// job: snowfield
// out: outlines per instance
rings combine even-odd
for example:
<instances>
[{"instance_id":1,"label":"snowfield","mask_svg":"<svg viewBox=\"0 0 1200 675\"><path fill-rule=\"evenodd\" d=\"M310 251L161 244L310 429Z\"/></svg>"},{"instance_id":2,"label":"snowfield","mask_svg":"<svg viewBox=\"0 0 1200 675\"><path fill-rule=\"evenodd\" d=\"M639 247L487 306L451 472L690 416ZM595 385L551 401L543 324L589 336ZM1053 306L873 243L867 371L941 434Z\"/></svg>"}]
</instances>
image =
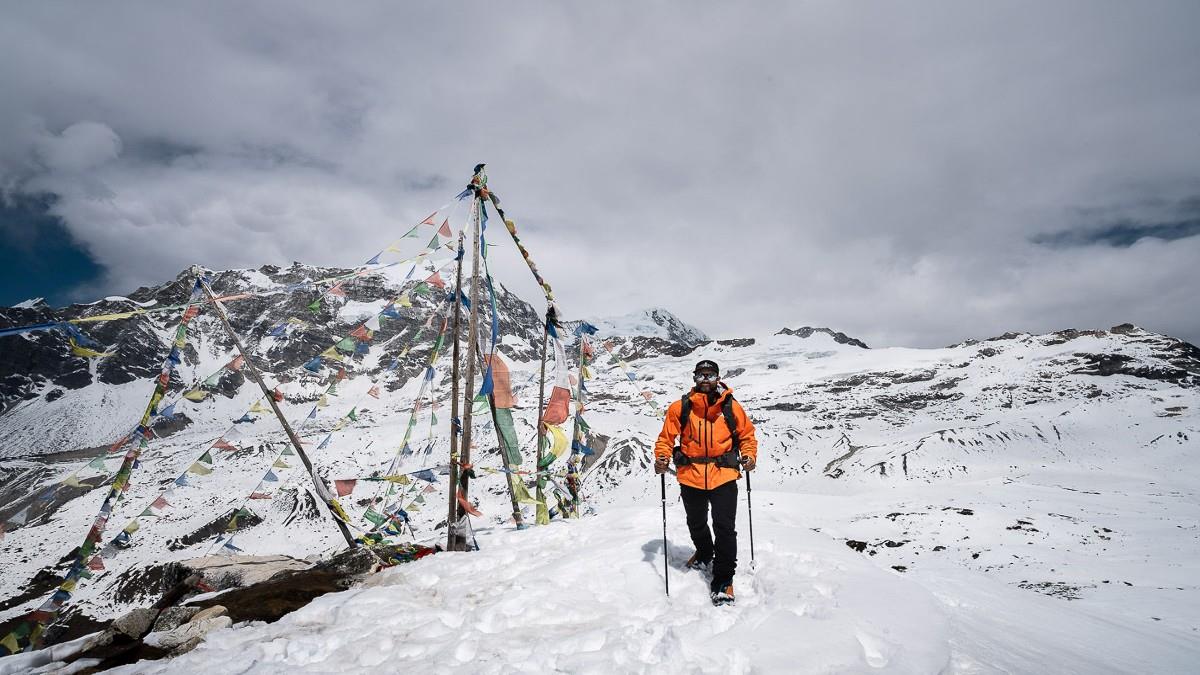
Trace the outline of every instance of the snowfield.
<instances>
[{"instance_id":1,"label":"snowfield","mask_svg":"<svg viewBox=\"0 0 1200 675\"><path fill-rule=\"evenodd\" d=\"M692 551L674 485L668 513L671 597L663 593L661 510L657 501L611 509L594 517L521 532L500 528L478 532L480 552L440 554L378 574L366 587L324 597L273 624L246 624L215 632L195 651L170 661L140 663L113 672L136 673L432 672L733 673L1187 673L1200 658L1200 641L1194 632L1167 627L1145 618L1115 619L1109 614L1016 588L950 563L903 575L853 551L837 539L811 530L814 511L830 518L829 498L755 490L756 565L751 567L745 508L739 512L738 604L715 609L708 600L706 579L679 567Z\"/></svg>"}]
</instances>

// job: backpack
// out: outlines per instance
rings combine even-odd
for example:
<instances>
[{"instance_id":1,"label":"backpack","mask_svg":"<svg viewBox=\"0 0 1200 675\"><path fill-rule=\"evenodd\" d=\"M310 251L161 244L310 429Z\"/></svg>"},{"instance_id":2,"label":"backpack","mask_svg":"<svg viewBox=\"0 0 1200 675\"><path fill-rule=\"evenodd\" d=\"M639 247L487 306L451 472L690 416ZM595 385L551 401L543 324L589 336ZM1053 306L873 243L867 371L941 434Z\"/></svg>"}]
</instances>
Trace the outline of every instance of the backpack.
<instances>
[{"instance_id":1,"label":"backpack","mask_svg":"<svg viewBox=\"0 0 1200 675\"><path fill-rule=\"evenodd\" d=\"M673 453L673 459L676 467L694 463L714 463L721 467L740 469L740 440L737 429L737 425L733 412L733 396L729 394L724 399L720 408L732 438L732 446L730 450L715 457L691 457L684 454L680 446L676 446ZM683 430L687 428L692 408L692 402L689 393L682 395L680 416L681 442Z\"/></svg>"}]
</instances>

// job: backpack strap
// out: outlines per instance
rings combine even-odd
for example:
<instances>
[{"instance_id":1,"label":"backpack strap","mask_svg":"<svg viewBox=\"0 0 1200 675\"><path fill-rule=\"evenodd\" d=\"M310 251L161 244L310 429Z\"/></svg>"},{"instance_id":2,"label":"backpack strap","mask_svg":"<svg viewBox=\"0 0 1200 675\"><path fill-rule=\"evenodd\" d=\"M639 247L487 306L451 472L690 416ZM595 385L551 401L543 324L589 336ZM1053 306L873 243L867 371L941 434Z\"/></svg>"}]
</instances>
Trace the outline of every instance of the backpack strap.
<instances>
[{"instance_id":1,"label":"backpack strap","mask_svg":"<svg viewBox=\"0 0 1200 675\"><path fill-rule=\"evenodd\" d=\"M682 442L682 433L687 427L693 405L690 396L690 392L684 394L681 398L681 408L679 420L681 439Z\"/></svg>"},{"instance_id":2,"label":"backpack strap","mask_svg":"<svg viewBox=\"0 0 1200 675\"><path fill-rule=\"evenodd\" d=\"M738 433L736 420L733 411L733 396L730 394L725 397L722 406L722 412L728 428L730 432L732 441L732 451L740 456L740 439Z\"/></svg>"}]
</instances>

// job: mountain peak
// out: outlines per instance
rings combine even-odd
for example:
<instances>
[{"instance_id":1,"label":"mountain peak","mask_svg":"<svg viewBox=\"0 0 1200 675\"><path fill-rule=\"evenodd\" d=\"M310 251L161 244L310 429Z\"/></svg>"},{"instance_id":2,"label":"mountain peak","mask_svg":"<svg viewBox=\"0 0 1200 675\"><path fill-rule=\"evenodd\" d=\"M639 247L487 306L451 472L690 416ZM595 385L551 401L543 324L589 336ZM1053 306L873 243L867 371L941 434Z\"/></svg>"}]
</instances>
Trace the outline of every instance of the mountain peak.
<instances>
[{"instance_id":1,"label":"mountain peak","mask_svg":"<svg viewBox=\"0 0 1200 675\"><path fill-rule=\"evenodd\" d=\"M804 326L796 329L792 329L785 327L776 333L776 335L791 335L802 338L808 338L817 333L822 333L828 335L833 338L836 343L856 346L865 349L869 349L868 345L860 340L850 337L842 333L823 327L814 327Z\"/></svg>"},{"instance_id":2,"label":"mountain peak","mask_svg":"<svg viewBox=\"0 0 1200 675\"><path fill-rule=\"evenodd\" d=\"M600 318L588 318L588 322L596 326L602 332L609 335L628 337L653 337L688 346L695 346L709 340L708 336L700 330L681 320L668 310L660 307L653 307L632 312L624 315Z\"/></svg>"}]
</instances>

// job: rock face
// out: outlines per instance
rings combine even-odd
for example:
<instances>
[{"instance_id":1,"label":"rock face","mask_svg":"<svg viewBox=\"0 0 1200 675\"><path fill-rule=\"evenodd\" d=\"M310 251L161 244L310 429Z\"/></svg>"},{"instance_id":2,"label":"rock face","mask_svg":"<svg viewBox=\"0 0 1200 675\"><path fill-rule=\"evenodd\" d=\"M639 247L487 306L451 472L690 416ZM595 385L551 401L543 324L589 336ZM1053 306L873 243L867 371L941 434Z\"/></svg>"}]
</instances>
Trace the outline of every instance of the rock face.
<instances>
[{"instance_id":1,"label":"rock face","mask_svg":"<svg viewBox=\"0 0 1200 675\"><path fill-rule=\"evenodd\" d=\"M808 338L817 333L822 333L830 336L839 344L849 345L866 349L870 348L865 343L857 339L849 337L843 333L834 331L828 328L821 327L817 328L804 326L796 329L784 328L775 334L780 335L792 335L801 338Z\"/></svg>"},{"instance_id":2,"label":"rock face","mask_svg":"<svg viewBox=\"0 0 1200 675\"><path fill-rule=\"evenodd\" d=\"M133 401L106 401L106 387L144 383L159 374L181 312L167 311L111 321L78 325L109 356L95 361L72 355L66 334L53 330L3 337L0 359L0 459L68 452L112 442L121 433L110 425L87 425L72 419L71 410L98 416L123 412ZM351 270L307 266L297 263L285 269L267 265L257 270L233 270L215 273L211 286L219 296L257 294L226 303L231 325L253 349L263 371L285 381L296 376L287 374L330 345L399 294L405 282L399 275L382 272L345 281L345 301L322 300L313 310L309 305L321 294L314 285L286 292L292 286L347 273ZM187 269L173 281L93 303L53 309L42 304L24 308L0 308L0 328L54 322L186 303L194 277ZM359 366L356 375L376 375L396 357L399 361L397 384L421 371L430 349L428 343L405 352L405 346L418 333L430 312L443 308L444 292L432 287L428 295L412 294L413 310L403 310L403 320L385 323L375 337L376 344L392 341L372 367ZM511 359L526 360L538 353L540 318L534 308L497 283L498 333L507 337L500 351ZM184 369L233 350L233 343L207 310L189 327L189 343L182 353ZM224 373L214 393L232 398L246 382L242 372ZM289 319L297 320L286 328L286 339L265 340L267 333ZM177 370L170 383L171 396L177 396L193 383L183 382ZM159 431L167 435L191 423L185 418L163 423ZM362 355L350 356L348 369L363 361Z\"/></svg>"}]
</instances>

